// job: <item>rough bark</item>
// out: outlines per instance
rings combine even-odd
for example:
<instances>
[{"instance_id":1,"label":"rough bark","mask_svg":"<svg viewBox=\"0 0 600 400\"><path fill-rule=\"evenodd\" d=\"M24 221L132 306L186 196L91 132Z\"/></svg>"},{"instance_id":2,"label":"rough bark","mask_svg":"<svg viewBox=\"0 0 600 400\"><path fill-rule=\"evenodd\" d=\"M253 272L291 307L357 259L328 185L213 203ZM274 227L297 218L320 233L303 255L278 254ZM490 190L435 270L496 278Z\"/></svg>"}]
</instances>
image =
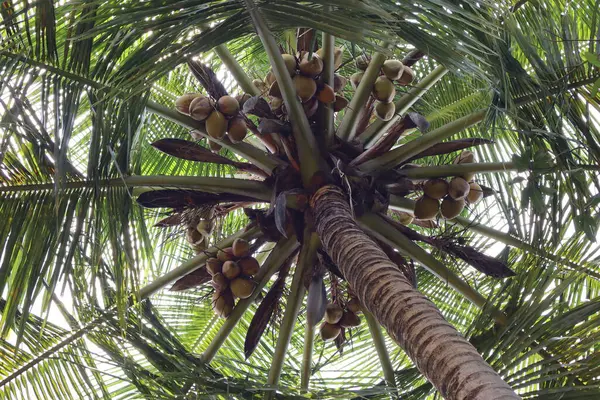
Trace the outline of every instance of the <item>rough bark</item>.
<instances>
[{"instance_id":1,"label":"rough bark","mask_svg":"<svg viewBox=\"0 0 600 400\"><path fill-rule=\"evenodd\" d=\"M520 398L485 361L471 344L451 325L446 321L434 304L414 288L398 268L375 243L355 224L345 193L338 187L329 185L321 188L310 201L314 212L317 230L324 248L338 266L363 305L371 312L390 335L406 352L418 368L446 399L457 400L485 400L516 399Z\"/></svg>"}]
</instances>

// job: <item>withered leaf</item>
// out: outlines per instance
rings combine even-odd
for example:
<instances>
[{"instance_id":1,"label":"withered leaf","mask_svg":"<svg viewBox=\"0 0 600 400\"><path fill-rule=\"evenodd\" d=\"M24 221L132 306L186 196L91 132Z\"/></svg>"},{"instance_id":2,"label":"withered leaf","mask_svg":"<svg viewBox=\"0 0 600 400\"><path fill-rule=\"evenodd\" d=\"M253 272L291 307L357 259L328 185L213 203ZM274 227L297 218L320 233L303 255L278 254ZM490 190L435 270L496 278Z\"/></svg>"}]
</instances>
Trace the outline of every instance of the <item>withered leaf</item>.
<instances>
[{"instance_id":1,"label":"withered leaf","mask_svg":"<svg viewBox=\"0 0 600 400\"><path fill-rule=\"evenodd\" d=\"M273 211L276 226L278 231L285 237L287 238L286 225L288 214L289 214L286 206L287 198L284 191L277 196L274 206L274 213Z\"/></svg>"},{"instance_id":2,"label":"withered leaf","mask_svg":"<svg viewBox=\"0 0 600 400\"><path fill-rule=\"evenodd\" d=\"M259 342L264 332L272 318L273 314L277 307L283 293L285 286L285 280L289 272L289 267L291 263L291 257L283 263L277 279L257 309L250 324L245 338L244 349L245 358L248 359L252 354Z\"/></svg>"},{"instance_id":3,"label":"withered leaf","mask_svg":"<svg viewBox=\"0 0 600 400\"><path fill-rule=\"evenodd\" d=\"M260 118L274 119L276 117L272 111L269 104L260 96L254 96L245 101L243 108L243 113L248 114L254 115Z\"/></svg>"},{"instance_id":4,"label":"withered leaf","mask_svg":"<svg viewBox=\"0 0 600 400\"><path fill-rule=\"evenodd\" d=\"M286 122L282 121L278 119L274 119L262 118L260 121L258 128L259 132L264 135L265 134L276 133L285 136L292 135L292 129L290 124Z\"/></svg>"},{"instance_id":5,"label":"withered leaf","mask_svg":"<svg viewBox=\"0 0 600 400\"><path fill-rule=\"evenodd\" d=\"M412 128L416 127L419 131L424 133L428 130L430 125L428 121L421 114L414 112L409 112L404 119L404 126L407 128Z\"/></svg>"},{"instance_id":6,"label":"withered leaf","mask_svg":"<svg viewBox=\"0 0 600 400\"><path fill-rule=\"evenodd\" d=\"M306 312L307 323L316 326L323 318L325 313L327 301L326 292L322 274L313 275L309 286L307 299Z\"/></svg>"},{"instance_id":7,"label":"withered leaf","mask_svg":"<svg viewBox=\"0 0 600 400\"><path fill-rule=\"evenodd\" d=\"M201 162L221 164L234 165L235 162L224 157L214 153L200 145L194 142L181 139L171 138L165 138L152 143L152 146L161 151L172 156L182 159Z\"/></svg>"},{"instance_id":8,"label":"withered leaf","mask_svg":"<svg viewBox=\"0 0 600 400\"><path fill-rule=\"evenodd\" d=\"M227 202L235 202L256 201L257 199L245 196L226 193L220 194L206 193L208 192L174 189L164 189L162 190L154 190L142 193L138 196L137 201L141 206L148 208L170 208L179 209L189 207L195 207L210 204L215 204Z\"/></svg>"},{"instance_id":9,"label":"withered leaf","mask_svg":"<svg viewBox=\"0 0 600 400\"><path fill-rule=\"evenodd\" d=\"M417 159L429 156L439 155L451 153L456 151L475 146L483 145L488 144L493 144L494 142L490 140L482 138L466 138L464 139L459 139L451 141L440 143L435 144L429 148L419 153L406 161L411 161Z\"/></svg>"},{"instance_id":10,"label":"withered leaf","mask_svg":"<svg viewBox=\"0 0 600 400\"><path fill-rule=\"evenodd\" d=\"M504 278L514 276L516 275L503 261L489 256L469 246L463 246L451 243L446 245L443 250L463 260L476 269L486 275L496 278Z\"/></svg>"},{"instance_id":11,"label":"withered leaf","mask_svg":"<svg viewBox=\"0 0 600 400\"><path fill-rule=\"evenodd\" d=\"M216 76L213 70L209 67L197 61L189 60L188 62L188 66L191 71L210 96L217 99L228 94L225 88Z\"/></svg>"},{"instance_id":12,"label":"withered leaf","mask_svg":"<svg viewBox=\"0 0 600 400\"><path fill-rule=\"evenodd\" d=\"M192 288L201 285L210 281L212 277L205 268L199 268L194 271L188 274L176 281L170 289L170 291L180 291Z\"/></svg>"},{"instance_id":13,"label":"withered leaf","mask_svg":"<svg viewBox=\"0 0 600 400\"><path fill-rule=\"evenodd\" d=\"M182 223L182 215L178 213L175 213L157 222L154 226L157 227L167 227L174 226L178 225Z\"/></svg>"}]
</instances>

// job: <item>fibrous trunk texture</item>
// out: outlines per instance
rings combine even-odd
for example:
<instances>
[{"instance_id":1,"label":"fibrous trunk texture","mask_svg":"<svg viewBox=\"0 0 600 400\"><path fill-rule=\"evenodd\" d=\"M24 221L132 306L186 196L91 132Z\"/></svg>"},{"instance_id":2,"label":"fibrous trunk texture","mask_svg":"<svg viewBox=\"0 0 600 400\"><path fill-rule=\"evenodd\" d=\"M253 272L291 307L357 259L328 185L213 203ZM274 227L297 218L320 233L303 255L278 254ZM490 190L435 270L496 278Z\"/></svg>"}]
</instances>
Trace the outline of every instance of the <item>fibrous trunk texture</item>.
<instances>
[{"instance_id":1,"label":"fibrous trunk texture","mask_svg":"<svg viewBox=\"0 0 600 400\"><path fill-rule=\"evenodd\" d=\"M363 305L371 312L390 335L406 352L418 368L446 399L457 400L485 400L516 399L520 398L485 361L471 344L450 324L446 321L434 304L412 286L400 270L372 240L355 224L345 192L335 186L329 185L320 189L311 199L317 230L324 248L336 264Z\"/></svg>"}]
</instances>

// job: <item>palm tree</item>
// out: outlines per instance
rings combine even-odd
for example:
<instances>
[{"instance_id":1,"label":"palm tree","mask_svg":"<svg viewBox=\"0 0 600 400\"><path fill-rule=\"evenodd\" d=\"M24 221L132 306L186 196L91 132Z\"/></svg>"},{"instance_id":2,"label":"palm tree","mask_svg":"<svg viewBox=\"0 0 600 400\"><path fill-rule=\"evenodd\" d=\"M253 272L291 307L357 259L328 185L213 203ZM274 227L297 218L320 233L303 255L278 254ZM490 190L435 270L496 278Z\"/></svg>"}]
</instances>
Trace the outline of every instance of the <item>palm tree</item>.
<instances>
[{"instance_id":1,"label":"palm tree","mask_svg":"<svg viewBox=\"0 0 600 400\"><path fill-rule=\"evenodd\" d=\"M595 2L520 3L421 1L420 5L375 0L367 2L177 1L177 2L3 3L0 211L0 393L7 398L303 397L307 390L314 396L432 398L597 398L598 390L598 248L593 245L598 226L598 8ZM224 249L246 243L262 267L241 280L252 289L229 310L223 289L207 267L214 257L235 257ZM437 205L426 186L442 185L448 194L446 179L478 175L474 192L481 190L485 199L449 216L446 205L462 204L464 193L444 200L441 213L449 218L423 215L423 202ZM206 122L190 109L189 99L207 96L216 101L230 94L247 94L241 115L235 107L231 120L242 118L245 141L232 135L232 124L211 108ZM385 60L403 60L393 106L373 86L380 79L389 91ZM292 74L310 81L314 90L303 100ZM323 61L314 81L296 69ZM335 337L335 346L315 337L315 328L326 313L322 337ZM338 84L358 70L355 89ZM469 148L480 161L464 162ZM264 76L273 85L268 91L260 87ZM367 324L356 326L359 307ZM229 123L228 137L218 125Z\"/></svg>"}]
</instances>

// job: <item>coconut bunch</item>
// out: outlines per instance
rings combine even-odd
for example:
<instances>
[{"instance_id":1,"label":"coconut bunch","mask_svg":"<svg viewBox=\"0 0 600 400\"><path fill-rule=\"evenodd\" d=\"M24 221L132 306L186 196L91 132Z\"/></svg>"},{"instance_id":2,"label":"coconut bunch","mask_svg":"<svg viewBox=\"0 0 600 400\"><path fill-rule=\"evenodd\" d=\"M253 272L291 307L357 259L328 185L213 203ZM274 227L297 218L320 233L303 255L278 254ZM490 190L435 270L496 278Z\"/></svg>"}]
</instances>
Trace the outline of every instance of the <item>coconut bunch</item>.
<instances>
[{"instance_id":1,"label":"coconut bunch","mask_svg":"<svg viewBox=\"0 0 600 400\"><path fill-rule=\"evenodd\" d=\"M396 59L389 59L384 62L380 72L380 76L376 80L373 86L372 93L372 97L376 100L374 108L375 115L382 120L387 121L391 119L395 113L395 105L393 101L396 93L395 84L403 86L409 85L414 79L414 73L412 69ZM351 76L351 84L356 89L360 83L364 74L370 63L370 56L362 55L355 59L355 65L360 71Z\"/></svg>"},{"instance_id":2,"label":"coconut bunch","mask_svg":"<svg viewBox=\"0 0 600 400\"><path fill-rule=\"evenodd\" d=\"M212 299L212 306L215 313L223 318L227 318L230 314L235 304L235 298L244 299L250 297L254 291L256 286L253 276L258 273L260 267L258 262L255 258L251 256L249 243L243 239L236 239L232 246L218 251L215 257L209 258L206 263L206 270L212 277L212 284L214 288Z\"/></svg>"},{"instance_id":3,"label":"coconut bunch","mask_svg":"<svg viewBox=\"0 0 600 400\"><path fill-rule=\"evenodd\" d=\"M345 304L345 309L336 303L331 303L326 306L324 318L325 320L320 328L320 332L321 338L325 341L333 341L339 336L342 331L342 328L353 328L360 325L361 321L358 315L361 311L360 305L357 298L353 297Z\"/></svg>"},{"instance_id":4,"label":"coconut bunch","mask_svg":"<svg viewBox=\"0 0 600 400\"><path fill-rule=\"evenodd\" d=\"M315 52L302 51L295 55L287 54L282 54L287 70L293 81L298 96L302 102L305 113L309 118L315 115L319 104L332 104L335 112L345 109L349 101L341 94L348 79L335 73L333 87L325 83L322 74L325 68L325 63L323 57L323 50L319 49ZM281 117L287 115L279 86L272 71L269 71L264 80L256 79L252 82L264 94L269 96L271 109L276 115ZM338 69L342 63L343 52L342 48L334 48L334 70Z\"/></svg>"},{"instance_id":5,"label":"coconut bunch","mask_svg":"<svg viewBox=\"0 0 600 400\"><path fill-rule=\"evenodd\" d=\"M417 200L415 205L414 216L421 220L429 220L433 219L440 213L443 218L450 219L457 217L462 211L466 204L476 204L483 196L483 191L480 185L474 181L474 174L471 173L453 177L449 180L438 178L428 180L422 185L423 195ZM474 163L474 155L471 151L465 150L454 160L454 164ZM407 216L405 221L400 221L404 224L412 222Z\"/></svg>"},{"instance_id":6,"label":"coconut bunch","mask_svg":"<svg viewBox=\"0 0 600 400\"><path fill-rule=\"evenodd\" d=\"M226 135L234 143L241 142L246 136L248 131L245 119L240 112L240 108L249 96L245 94L234 97L229 95L220 96L217 100L199 93L191 93L180 96L176 101L176 109L181 113L189 116L195 120L205 122L206 132L212 137L216 139L223 139Z\"/></svg>"}]
</instances>

